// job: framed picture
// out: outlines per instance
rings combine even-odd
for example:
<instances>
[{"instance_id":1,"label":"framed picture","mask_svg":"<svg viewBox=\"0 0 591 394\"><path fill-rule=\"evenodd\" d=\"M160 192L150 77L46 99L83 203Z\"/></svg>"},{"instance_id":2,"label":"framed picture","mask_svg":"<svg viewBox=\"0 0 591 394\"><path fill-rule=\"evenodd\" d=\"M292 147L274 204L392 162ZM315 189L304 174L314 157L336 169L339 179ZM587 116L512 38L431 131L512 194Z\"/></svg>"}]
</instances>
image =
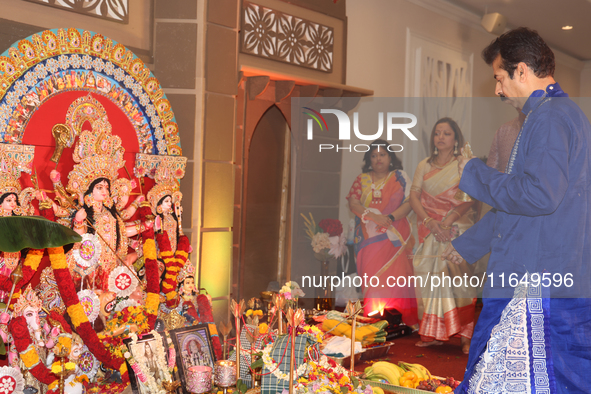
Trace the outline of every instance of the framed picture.
<instances>
[{"instance_id":1,"label":"framed picture","mask_svg":"<svg viewBox=\"0 0 591 394\"><path fill-rule=\"evenodd\" d=\"M169 332L175 346L178 371L182 384L183 394L191 394L185 387L187 386L187 374L190 367L197 366L208 366L212 368L212 373L216 361L211 342L208 326L207 324L200 324L192 326L179 328Z\"/></svg>"},{"instance_id":2,"label":"framed picture","mask_svg":"<svg viewBox=\"0 0 591 394\"><path fill-rule=\"evenodd\" d=\"M169 348L167 343L165 334L161 332L162 341L157 341L153 334L142 335L134 345L131 338L126 338L123 342L127 347L132 356L137 361L145 359L142 370L147 372L151 376L147 379L153 378L157 385L160 387L164 379L163 368L157 363L157 354L163 352L166 362L168 362L169 352ZM131 389L134 394L150 394L151 392L147 383L141 381L129 363L127 361L127 366L130 380ZM180 381L180 376L178 372L172 372L172 377L173 381ZM183 388L178 388L174 393L179 394L183 393Z\"/></svg>"}]
</instances>

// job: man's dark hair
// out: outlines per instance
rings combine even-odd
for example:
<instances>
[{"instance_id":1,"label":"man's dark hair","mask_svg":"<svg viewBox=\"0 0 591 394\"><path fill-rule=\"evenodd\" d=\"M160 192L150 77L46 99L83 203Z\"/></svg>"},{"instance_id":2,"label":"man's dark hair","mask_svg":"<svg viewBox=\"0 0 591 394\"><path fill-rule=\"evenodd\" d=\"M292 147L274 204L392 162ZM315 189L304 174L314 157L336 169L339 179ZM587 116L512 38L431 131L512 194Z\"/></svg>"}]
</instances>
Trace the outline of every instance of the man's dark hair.
<instances>
[{"instance_id":1,"label":"man's dark hair","mask_svg":"<svg viewBox=\"0 0 591 394\"><path fill-rule=\"evenodd\" d=\"M534 71L537 78L552 77L555 70L555 60L553 52L535 30L524 27L520 27L503 34L492 42L482 52L482 58L490 66L500 53L501 59L501 63L500 67L508 72L510 78L512 79L518 63L523 62Z\"/></svg>"}]
</instances>

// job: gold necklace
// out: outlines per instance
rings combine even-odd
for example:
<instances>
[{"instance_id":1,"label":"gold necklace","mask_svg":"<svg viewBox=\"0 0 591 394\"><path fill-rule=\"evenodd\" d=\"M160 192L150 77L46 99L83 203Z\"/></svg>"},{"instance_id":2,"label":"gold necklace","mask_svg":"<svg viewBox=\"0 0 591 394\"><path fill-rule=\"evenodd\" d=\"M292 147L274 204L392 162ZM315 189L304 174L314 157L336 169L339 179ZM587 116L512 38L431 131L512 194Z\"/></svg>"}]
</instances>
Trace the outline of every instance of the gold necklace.
<instances>
[{"instance_id":1,"label":"gold necklace","mask_svg":"<svg viewBox=\"0 0 591 394\"><path fill-rule=\"evenodd\" d=\"M440 165L438 162L439 156L436 157L433 164L436 167L441 169L442 168L443 168L453 161L453 160L455 157L452 152L450 159L446 161L443 165Z\"/></svg>"}]
</instances>

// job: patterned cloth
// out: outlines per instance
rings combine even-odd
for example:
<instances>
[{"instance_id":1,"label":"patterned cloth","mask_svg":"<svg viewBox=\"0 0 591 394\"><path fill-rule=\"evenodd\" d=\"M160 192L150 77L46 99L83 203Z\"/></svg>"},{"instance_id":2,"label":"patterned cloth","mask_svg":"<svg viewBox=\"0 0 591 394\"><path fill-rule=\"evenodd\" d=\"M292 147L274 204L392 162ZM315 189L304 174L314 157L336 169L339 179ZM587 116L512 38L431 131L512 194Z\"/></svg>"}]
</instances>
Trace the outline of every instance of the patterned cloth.
<instances>
[{"instance_id":1,"label":"patterned cloth","mask_svg":"<svg viewBox=\"0 0 591 394\"><path fill-rule=\"evenodd\" d=\"M539 280L537 288L522 282L515 290L515 295L503 311L500 321L493 328L486 349L479 359L472 376L468 377L468 393L552 393L556 392L555 382L552 365L552 358L550 345L549 308L548 289L541 286Z\"/></svg>"},{"instance_id":2,"label":"patterned cloth","mask_svg":"<svg viewBox=\"0 0 591 394\"><path fill-rule=\"evenodd\" d=\"M247 337L247 329L254 333L255 326L246 324L242 329L240 338L241 342L240 373L240 378L249 389L251 386L252 377L250 371L250 366L252 362L250 354L251 349ZM256 352L261 350L266 344L264 341L265 337L259 336L253 345L252 350ZM233 352L229 358L229 360L234 361L236 360L236 352Z\"/></svg>"},{"instance_id":3,"label":"patterned cloth","mask_svg":"<svg viewBox=\"0 0 591 394\"><path fill-rule=\"evenodd\" d=\"M274 360L276 365L278 364L278 370L289 375L291 348L290 335L285 335L279 337L276 341L271 351L270 356ZM289 378L285 380L279 380L266 365L263 369L262 389L261 394L273 394L280 393L285 389L289 389ZM308 346L315 346L316 342L310 335L305 334L295 337L295 367L296 369L303 363L307 353Z\"/></svg>"}]
</instances>

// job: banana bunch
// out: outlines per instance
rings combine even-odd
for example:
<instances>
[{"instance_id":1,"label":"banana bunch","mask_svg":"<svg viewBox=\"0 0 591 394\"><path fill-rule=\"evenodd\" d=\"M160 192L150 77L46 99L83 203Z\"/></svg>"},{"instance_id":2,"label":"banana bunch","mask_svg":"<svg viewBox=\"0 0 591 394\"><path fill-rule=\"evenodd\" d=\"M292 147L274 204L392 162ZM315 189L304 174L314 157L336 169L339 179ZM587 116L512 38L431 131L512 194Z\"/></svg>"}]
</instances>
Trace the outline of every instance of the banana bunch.
<instances>
[{"instance_id":1,"label":"banana bunch","mask_svg":"<svg viewBox=\"0 0 591 394\"><path fill-rule=\"evenodd\" d=\"M404 369L395 364L387 362L380 361L373 364L372 366L365 369L365 374L367 379L375 381L386 380L390 384L395 385L399 385L399 380L405 373Z\"/></svg>"},{"instance_id":2,"label":"banana bunch","mask_svg":"<svg viewBox=\"0 0 591 394\"><path fill-rule=\"evenodd\" d=\"M418 379L419 381L426 380L430 379L432 377L430 373L427 368L419 364L412 364L403 362L399 362L399 366L406 372L409 371L414 373Z\"/></svg>"}]
</instances>

